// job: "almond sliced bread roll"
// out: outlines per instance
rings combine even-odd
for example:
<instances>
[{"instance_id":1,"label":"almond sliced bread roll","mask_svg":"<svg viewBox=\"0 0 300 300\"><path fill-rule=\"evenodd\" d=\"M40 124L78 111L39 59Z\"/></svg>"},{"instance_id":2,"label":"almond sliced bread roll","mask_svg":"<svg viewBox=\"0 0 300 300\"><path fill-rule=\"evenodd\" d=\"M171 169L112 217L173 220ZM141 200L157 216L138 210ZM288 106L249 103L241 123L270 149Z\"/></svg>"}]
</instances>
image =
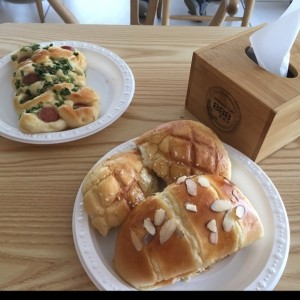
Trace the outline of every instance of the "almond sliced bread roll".
<instances>
[{"instance_id":1,"label":"almond sliced bread roll","mask_svg":"<svg viewBox=\"0 0 300 300\"><path fill-rule=\"evenodd\" d=\"M168 184L174 182L178 178L182 176L196 175L208 173L223 176L229 179L231 178L231 162L226 149L221 141L213 131L200 122L189 120L176 120L161 125L143 134L136 140L136 144L142 155L144 164L151 169Z\"/></svg>"},{"instance_id":2,"label":"almond sliced bread roll","mask_svg":"<svg viewBox=\"0 0 300 300\"><path fill-rule=\"evenodd\" d=\"M177 183L170 184L161 192L149 197L131 212L121 227L119 231L115 248L114 265L117 272L127 283L140 290L155 289L175 282L181 279L186 279L205 270L210 266L215 263L260 239L264 234L263 226L258 214L251 203L235 184L223 177L215 175L199 175L197 176L179 178Z\"/></svg>"}]
</instances>

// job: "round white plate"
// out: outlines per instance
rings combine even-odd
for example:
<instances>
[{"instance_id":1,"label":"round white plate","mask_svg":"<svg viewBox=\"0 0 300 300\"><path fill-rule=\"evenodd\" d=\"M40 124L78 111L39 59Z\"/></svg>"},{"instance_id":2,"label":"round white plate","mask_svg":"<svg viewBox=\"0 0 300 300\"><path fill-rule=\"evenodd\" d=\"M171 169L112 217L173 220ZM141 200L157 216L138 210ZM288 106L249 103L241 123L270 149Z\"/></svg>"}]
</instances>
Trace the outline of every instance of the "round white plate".
<instances>
[{"instance_id":1,"label":"round white plate","mask_svg":"<svg viewBox=\"0 0 300 300\"><path fill-rule=\"evenodd\" d=\"M187 282L179 282L158 290L272 290L278 282L284 270L287 260L289 250L290 238L289 224L285 208L282 199L272 182L259 166L244 155L230 146L226 145L232 164L232 179L250 200L260 215L265 231L265 236L251 245L215 264L209 270L198 275ZM110 231L107 237L103 237L92 227L84 210L80 186L75 202L73 214L73 236L78 255L85 270L98 289L109 290L135 290L118 276L114 269L113 264L114 247L117 234L117 229ZM115 148L105 155L100 161L115 153L135 148L132 140Z\"/></svg>"},{"instance_id":2,"label":"round white plate","mask_svg":"<svg viewBox=\"0 0 300 300\"><path fill-rule=\"evenodd\" d=\"M99 118L95 121L82 127L53 133L29 134L22 133L18 127L18 117L13 106L13 101L14 91L12 85L13 67L11 61L11 54L4 56L0 61L0 88L1 92L0 103L0 135L16 141L35 144L50 144L66 142L79 139L95 133L107 127L121 116L125 111L131 102L134 94L135 86L134 76L126 63L118 56L109 50L96 45L77 41L55 41L51 42L40 43L43 47L52 43L58 46L69 45L83 52L86 57L88 65L87 74L87 85L95 90L100 96L101 109Z\"/></svg>"}]
</instances>

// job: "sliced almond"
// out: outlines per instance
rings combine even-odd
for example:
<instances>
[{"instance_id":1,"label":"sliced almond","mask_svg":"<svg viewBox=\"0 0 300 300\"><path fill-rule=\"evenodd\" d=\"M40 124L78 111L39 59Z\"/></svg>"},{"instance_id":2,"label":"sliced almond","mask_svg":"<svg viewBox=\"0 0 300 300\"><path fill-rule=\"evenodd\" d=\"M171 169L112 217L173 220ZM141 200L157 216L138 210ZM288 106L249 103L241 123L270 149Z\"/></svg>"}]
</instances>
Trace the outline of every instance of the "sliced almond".
<instances>
[{"instance_id":1,"label":"sliced almond","mask_svg":"<svg viewBox=\"0 0 300 300\"><path fill-rule=\"evenodd\" d=\"M143 239L143 243L146 245L147 245L151 242L154 237L154 236L150 234L147 232L146 233Z\"/></svg>"},{"instance_id":2,"label":"sliced almond","mask_svg":"<svg viewBox=\"0 0 300 300\"><path fill-rule=\"evenodd\" d=\"M225 215L223 221L223 228L225 232L229 232L232 228L234 224L234 219L231 214L231 210L229 210Z\"/></svg>"},{"instance_id":3,"label":"sliced almond","mask_svg":"<svg viewBox=\"0 0 300 300\"><path fill-rule=\"evenodd\" d=\"M188 211L197 212L197 206L195 204L189 203L185 203L185 207Z\"/></svg>"},{"instance_id":4,"label":"sliced almond","mask_svg":"<svg viewBox=\"0 0 300 300\"><path fill-rule=\"evenodd\" d=\"M232 206L231 202L228 200L224 200L218 199L214 201L211 206L211 209L216 212L221 212L229 210Z\"/></svg>"},{"instance_id":5,"label":"sliced almond","mask_svg":"<svg viewBox=\"0 0 300 300\"><path fill-rule=\"evenodd\" d=\"M197 194L197 186L195 182L191 179L187 179L185 182L188 194L192 196L196 196Z\"/></svg>"},{"instance_id":6,"label":"sliced almond","mask_svg":"<svg viewBox=\"0 0 300 300\"><path fill-rule=\"evenodd\" d=\"M237 191L234 189L232 192L232 194L236 201L239 201L239 199Z\"/></svg>"},{"instance_id":7,"label":"sliced almond","mask_svg":"<svg viewBox=\"0 0 300 300\"><path fill-rule=\"evenodd\" d=\"M212 232L217 232L216 220L214 219L210 220L207 224L207 228Z\"/></svg>"},{"instance_id":8,"label":"sliced almond","mask_svg":"<svg viewBox=\"0 0 300 300\"><path fill-rule=\"evenodd\" d=\"M210 235L209 239L211 243L216 244L218 240L218 236L217 232L211 232Z\"/></svg>"},{"instance_id":9,"label":"sliced almond","mask_svg":"<svg viewBox=\"0 0 300 300\"><path fill-rule=\"evenodd\" d=\"M172 235L175 231L177 226L176 220L174 219L168 219L162 226L160 232L160 243L162 244L166 242Z\"/></svg>"},{"instance_id":10,"label":"sliced almond","mask_svg":"<svg viewBox=\"0 0 300 300\"><path fill-rule=\"evenodd\" d=\"M152 222L150 218L145 218L147 219L144 219L143 225L147 232L152 235L155 235L156 231L155 227Z\"/></svg>"},{"instance_id":11,"label":"sliced almond","mask_svg":"<svg viewBox=\"0 0 300 300\"><path fill-rule=\"evenodd\" d=\"M199 176L198 179L199 180L197 180L201 187L205 187L206 188L210 187L210 181L206 178L203 176Z\"/></svg>"},{"instance_id":12,"label":"sliced almond","mask_svg":"<svg viewBox=\"0 0 300 300\"><path fill-rule=\"evenodd\" d=\"M176 182L176 184L179 184L183 182L187 179L187 176L182 176L178 178Z\"/></svg>"},{"instance_id":13,"label":"sliced almond","mask_svg":"<svg viewBox=\"0 0 300 300\"><path fill-rule=\"evenodd\" d=\"M236 208L236 215L239 219L243 218L244 215L246 211L245 207L242 205L238 205Z\"/></svg>"},{"instance_id":14,"label":"sliced almond","mask_svg":"<svg viewBox=\"0 0 300 300\"><path fill-rule=\"evenodd\" d=\"M142 249L142 244L136 233L132 230L130 230L131 239L134 246L137 251L141 251Z\"/></svg>"},{"instance_id":15,"label":"sliced almond","mask_svg":"<svg viewBox=\"0 0 300 300\"><path fill-rule=\"evenodd\" d=\"M165 210L163 209L158 209L155 211L154 220L154 224L155 226L159 226L164 222L165 216Z\"/></svg>"},{"instance_id":16,"label":"sliced almond","mask_svg":"<svg viewBox=\"0 0 300 300\"><path fill-rule=\"evenodd\" d=\"M183 238L184 236L184 234L183 230L178 227L177 226L175 233L178 238Z\"/></svg>"}]
</instances>

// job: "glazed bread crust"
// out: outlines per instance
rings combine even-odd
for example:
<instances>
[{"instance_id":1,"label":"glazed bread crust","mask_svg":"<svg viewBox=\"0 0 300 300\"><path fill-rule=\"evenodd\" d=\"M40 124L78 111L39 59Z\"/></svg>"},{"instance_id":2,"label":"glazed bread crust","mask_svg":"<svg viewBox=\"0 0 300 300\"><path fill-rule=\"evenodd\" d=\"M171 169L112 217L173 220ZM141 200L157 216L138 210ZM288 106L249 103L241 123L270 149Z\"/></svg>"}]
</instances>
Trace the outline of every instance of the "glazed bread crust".
<instances>
[{"instance_id":1,"label":"glazed bread crust","mask_svg":"<svg viewBox=\"0 0 300 300\"><path fill-rule=\"evenodd\" d=\"M192 276L203 271L216 262L253 243L264 235L263 225L255 209L243 193L229 180L217 175L199 175L190 177L182 177L175 183L169 185L161 192L149 197L131 212L120 229L115 247L114 265L118 273L126 282L140 290L157 288ZM164 217L161 224L157 223L156 215L159 211L164 211ZM155 232L150 224L155 228Z\"/></svg>"}]
</instances>

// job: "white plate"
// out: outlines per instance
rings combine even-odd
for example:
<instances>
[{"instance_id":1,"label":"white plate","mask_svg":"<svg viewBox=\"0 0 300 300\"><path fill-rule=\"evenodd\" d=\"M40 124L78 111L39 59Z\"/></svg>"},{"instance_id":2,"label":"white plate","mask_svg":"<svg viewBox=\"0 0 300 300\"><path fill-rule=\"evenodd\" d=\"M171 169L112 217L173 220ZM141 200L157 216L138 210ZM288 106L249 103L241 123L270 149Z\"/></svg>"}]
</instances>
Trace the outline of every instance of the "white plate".
<instances>
[{"instance_id":1,"label":"white plate","mask_svg":"<svg viewBox=\"0 0 300 300\"><path fill-rule=\"evenodd\" d=\"M18 127L18 117L13 106L13 101L14 91L12 87L12 83L13 67L11 61L11 54L4 56L0 61L0 88L1 92L0 103L0 135L16 141L35 144L50 144L66 142L79 139L95 133L107 127L121 116L125 111L131 102L134 94L135 86L134 76L126 63L118 56L112 52L106 49L96 45L77 41L55 41L51 42L40 43L43 47L51 43L60 46L65 45L69 45L83 52L86 57L88 65L87 74L87 85L95 90L100 96L101 106L100 117L95 121L89 124L79 128L52 133L30 134L26 134L21 132Z\"/></svg>"},{"instance_id":2,"label":"white plate","mask_svg":"<svg viewBox=\"0 0 300 300\"><path fill-rule=\"evenodd\" d=\"M251 245L217 263L207 271L198 275L187 282L179 282L159 290L272 290L278 282L284 270L289 252L290 237L289 224L285 208L279 193L267 175L252 161L244 155L226 144L232 163L232 181L237 184L244 193L250 200L260 215L265 229L265 236ZM73 214L73 236L78 255L85 270L98 289L109 290L135 290L119 277L115 271L113 265L114 246L117 233L117 229L112 230L107 237L102 237L92 227L84 210L80 186L75 202ZM105 155L100 161L115 153L134 148L134 141L129 141L115 148Z\"/></svg>"}]
</instances>

